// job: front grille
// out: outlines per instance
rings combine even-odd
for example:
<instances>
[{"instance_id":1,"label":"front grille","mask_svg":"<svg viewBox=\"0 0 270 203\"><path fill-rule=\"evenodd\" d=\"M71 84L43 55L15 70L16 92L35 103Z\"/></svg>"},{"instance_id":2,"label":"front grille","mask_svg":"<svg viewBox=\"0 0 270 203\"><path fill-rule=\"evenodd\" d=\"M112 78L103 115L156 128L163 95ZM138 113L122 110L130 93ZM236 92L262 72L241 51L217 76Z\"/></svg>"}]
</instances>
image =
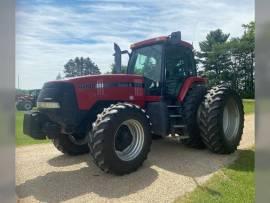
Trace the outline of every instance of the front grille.
<instances>
[{"instance_id":1,"label":"front grille","mask_svg":"<svg viewBox=\"0 0 270 203\"><path fill-rule=\"evenodd\" d=\"M71 83L59 81L55 82L51 82L45 83L41 91L37 101L40 102L58 102L60 105L60 109L40 109L40 113L41 112L47 115L52 121L57 123L63 126L76 126L79 121L79 112L76 97L74 86L72 83Z\"/></svg>"},{"instance_id":2,"label":"front grille","mask_svg":"<svg viewBox=\"0 0 270 203\"><path fill-rule=\"evenodd\" d=\"M50 101L61 102L64 93L67 92L74 90L74 88L72 84L71 83L63 82L47 82L49 83L45 83L41 91L37 100L38 101L42 102L45 101Z\"/></svg>"}]
</instances>

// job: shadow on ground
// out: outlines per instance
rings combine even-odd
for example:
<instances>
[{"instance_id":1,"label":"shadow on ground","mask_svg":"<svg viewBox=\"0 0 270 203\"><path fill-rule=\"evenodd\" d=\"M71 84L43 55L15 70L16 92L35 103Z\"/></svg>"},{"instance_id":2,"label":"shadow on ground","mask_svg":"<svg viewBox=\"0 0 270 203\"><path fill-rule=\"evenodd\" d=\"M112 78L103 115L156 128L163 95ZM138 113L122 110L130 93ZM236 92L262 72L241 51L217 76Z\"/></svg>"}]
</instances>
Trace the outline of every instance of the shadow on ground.
<instances>
[{"instance_id":1,"label":"shadow on ground","mask_svg":"<svg viewBox=\"0 0 270 203\"><path fill-rule=\"evenodd\" d=\"M24 198L29 196L33 196L38 200L42 202L56 202L68 200L85 194L94 193L101 197L110 198L118 198L132 194L149 186L165 171L178 174L182 176L186 176L194 179L198 177L204 176L214 172L224 165L233 160L237 157L237 153L230 155L217 155L212 153L207 150L201 150L191 149L184 146L171 139L158 140L153 142L152 148L147 160L139 170L131 174L123 176L116 176L104 173L97 168L93 163L89 155L85 155L74 157L70 157L65 155L61 155L48 160L48 164L56 168L56 171L47 173L46 175L36 177L21 184L16 187L17 193L19 198ZM83 162L88 164L84 167L75 170L66 170L65 167L78 164ZM63 167L63 169L57 169L57 167Z\"/></svg>"}]
</instances>

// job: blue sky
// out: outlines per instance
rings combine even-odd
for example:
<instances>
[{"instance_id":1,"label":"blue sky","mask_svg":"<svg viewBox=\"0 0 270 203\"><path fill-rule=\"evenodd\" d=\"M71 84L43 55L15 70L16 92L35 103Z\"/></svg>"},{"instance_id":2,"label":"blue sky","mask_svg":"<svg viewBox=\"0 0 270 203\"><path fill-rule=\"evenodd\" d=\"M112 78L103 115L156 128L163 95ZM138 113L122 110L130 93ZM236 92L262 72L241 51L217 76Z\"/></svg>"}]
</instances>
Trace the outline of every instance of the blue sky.
<instances>
[{"instance_id":1,"label":"blue sky","mask_svg":"<svg viewBox=\"0 0 270 203\"><path fill-rule=\"evenodd\" d=\"M145 39L162 35L167 35L174 31L181 30L182 34L182 39L189 42L193 42L195 49L198 49L198 43L203 40L208 32L215 29L220 28L226 33L230 33L233 38L241 35L243 31L241 25L249 22L254 19L254 0L241 0L237 1L233 0L166 0L144 1L118 0L114 1L104 0L97 1L93 0L17 0L16 17L16 78L19 74L20 80L20 88L41 88L44 82L55 79L57 74L62 72L64 64L70 59L77 56L90 57L99 67L102 73L108 71L113 61L113 42L117 42L123 49L127 49L131 43Z\"/></svg>"}]
</instances>

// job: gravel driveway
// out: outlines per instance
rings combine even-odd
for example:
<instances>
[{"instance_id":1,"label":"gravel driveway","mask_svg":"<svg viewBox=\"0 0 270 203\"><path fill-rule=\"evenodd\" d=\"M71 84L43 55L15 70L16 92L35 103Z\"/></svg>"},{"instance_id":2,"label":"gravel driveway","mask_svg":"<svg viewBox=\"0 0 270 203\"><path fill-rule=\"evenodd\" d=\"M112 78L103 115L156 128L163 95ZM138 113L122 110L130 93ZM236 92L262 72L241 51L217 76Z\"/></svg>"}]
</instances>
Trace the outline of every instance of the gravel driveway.
<instances>
[{"instance_id":1,"label":"gravel driveway","mask_svg":"<svg viewBox=\"0 0 270 203\"><path fill-rule=\"evenodd\" d=\"M70 157L63 155L54 148L52 144L43 144L24 147L20 147L16 149L16 189L19 202L58 202L62 201L71 202L171 202L180 196L192 190L199 184L204 182L215 172L225 164L231 162L237 157L237 153L229 155L217 155L212 153L207 150L197 150L188 148L180 144L175 140L169 139L154 141L149 155L147 160L139 170L129 175L121 176L116 176L104 173L92 163L92 159L88 155L84 155L75 157ZM248 115L245 119L245 125L244 134L241 143L240 150L244 150L254 144L254 115Z\"/></svg>"}]
</instances>

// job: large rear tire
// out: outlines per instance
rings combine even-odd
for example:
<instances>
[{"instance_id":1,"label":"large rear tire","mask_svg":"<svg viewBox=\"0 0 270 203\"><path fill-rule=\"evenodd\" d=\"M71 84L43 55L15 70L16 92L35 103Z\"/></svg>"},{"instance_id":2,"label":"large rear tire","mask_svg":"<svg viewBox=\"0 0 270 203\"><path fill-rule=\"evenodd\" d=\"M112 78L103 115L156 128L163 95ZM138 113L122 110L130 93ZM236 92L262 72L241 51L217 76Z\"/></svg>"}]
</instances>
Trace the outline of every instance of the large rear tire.
<instances>
[{"instance_id":1,"label":"large rear tire","mask_svg":"<svg viewBox=\"0 0 270 203\"><path fill-rule=\"evenodd\" d=\"M72 156L84 154L89 152L89 148L87 143L85 144L78 144L80 143L74 144L76 143L72 142L69 136L65 134L60 134L52 140L55 147L61 152L65 154L71 155Z\"/></svg>"},{"instance_id":2,"label":"large rear tire","mask_svg":"<svg viewBox=\"0 0 270 203\"><path fill-rule=\"evenodd\" d=\"M198 120L198 113L199 107L204 99L204 97L207 91L205 85L195 85L193 86L192 86L184 100L183 108L183 112L184 120L186 123L186 129L188 136L188 138L182 140L182 143L190 147L197 148L204 148L205 146L200 136L200 132Z\"/></svg>"},{"instance_id":3,"label":"large rear tire","mask_svg":"<svg viewBox=\"0 0 270 203\"><path fill-rule=\"evenodd\" d=\"M239 95L235 91L224 86L220 85L212 88L208 92L202 105L200 116L200 124L201 136L206 146L213 152L221 154L226 154L233 153L237 148L240 142L243 133L244 121L244 114L242 101Z\"/></svg>"},{"instance_id":4,"label":"large rear tire","mask_svg":"<svg viewBox=\"0 0 270 203\"><path fill-rule=\"evenodd\" d=\"M148 152L150 151L151 141L151 136L149 128L149 121L144 111L135 105L124 103L119 103L105 109L103 113L99 114L97 119L93 125L93 129L89 134L89 143L90 153L92 156L96 165L104 171L120 175L131 173L139 168L147 157Z\"/></svg>"}]
</instances>

